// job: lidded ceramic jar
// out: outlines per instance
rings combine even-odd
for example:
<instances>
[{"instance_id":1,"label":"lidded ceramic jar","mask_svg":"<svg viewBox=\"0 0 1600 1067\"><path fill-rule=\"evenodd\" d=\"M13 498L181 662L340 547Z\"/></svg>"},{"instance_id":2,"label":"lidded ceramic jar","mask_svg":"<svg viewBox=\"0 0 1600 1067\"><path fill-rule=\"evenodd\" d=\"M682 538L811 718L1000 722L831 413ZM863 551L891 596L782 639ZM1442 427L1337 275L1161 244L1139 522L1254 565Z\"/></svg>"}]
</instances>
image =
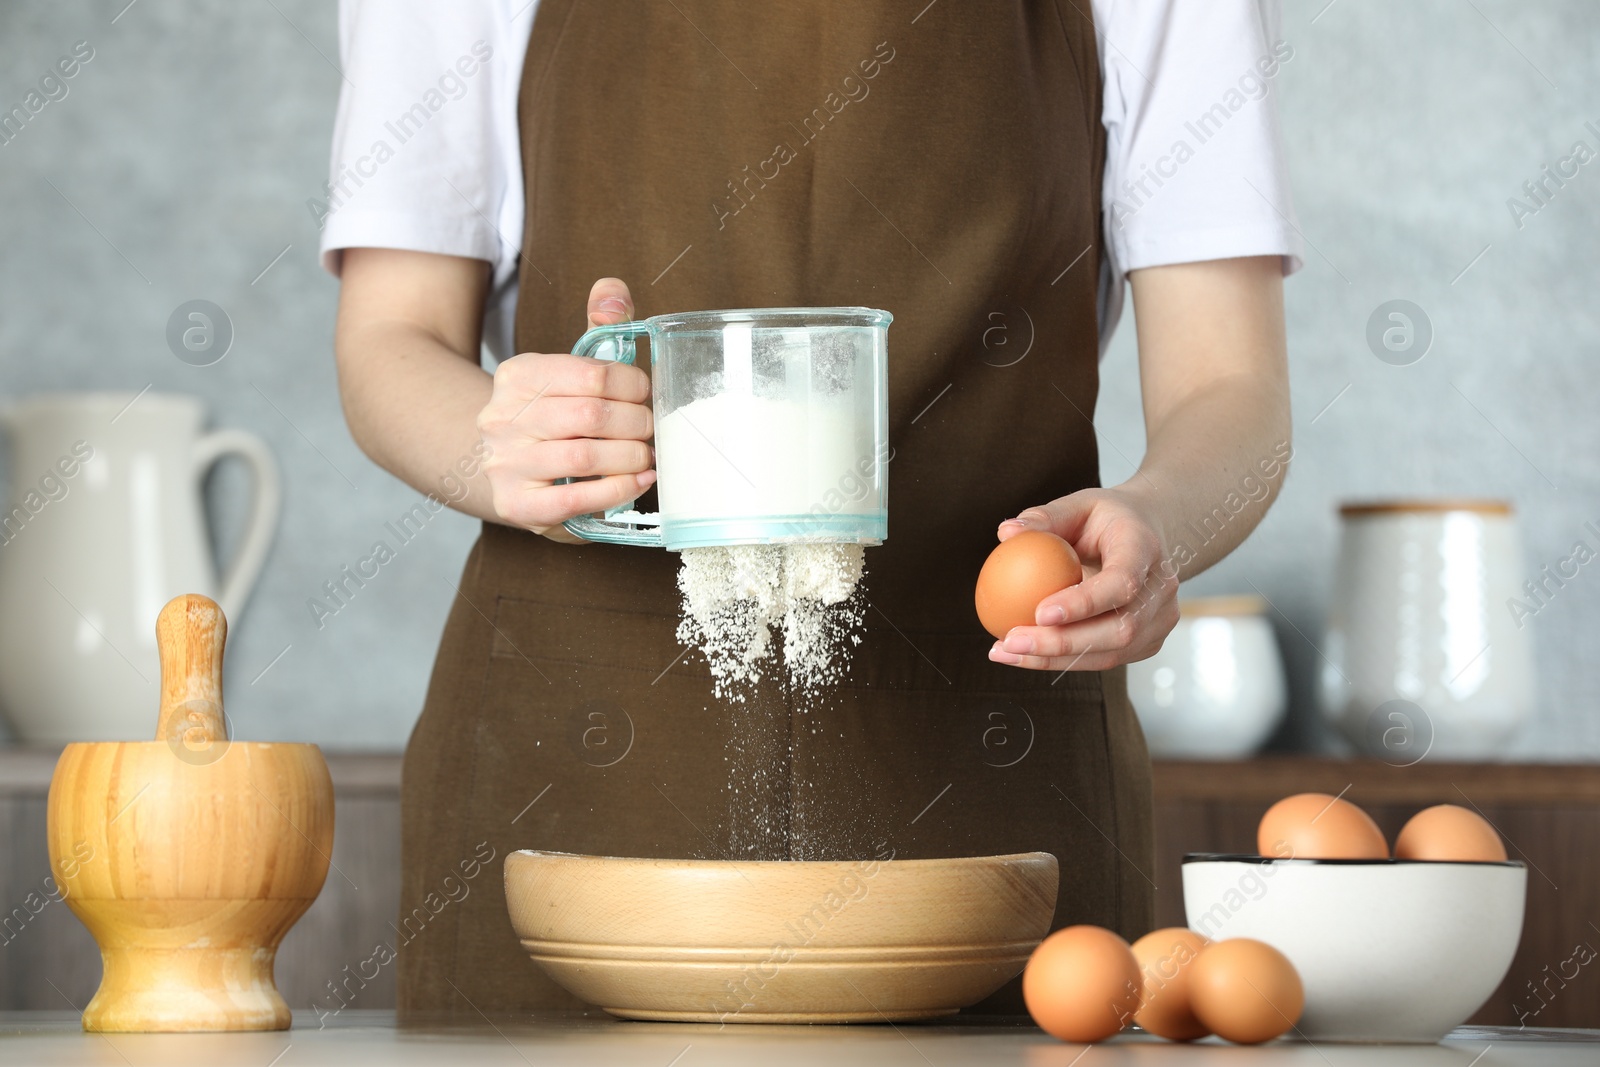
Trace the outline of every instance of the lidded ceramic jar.
<instances>
[{"instance_id":1,"label":"lidded ceramic jar","mask_svg":"<svg viewBox=\"0 0 1600 1067\"><path fill-rule=\"evenodd\" d=\"M1500 500L1414 499L1342 505L1339 554L1323 653L1320 690L1323 712L1361 751L1397 764L1411 764L1428 756L1467 759L1497 756L1532 712L1534 699L1533 654L1527 618L1513 608L1523 596L1524 557L1512 506Z\"/></svg>"}]
</instances>

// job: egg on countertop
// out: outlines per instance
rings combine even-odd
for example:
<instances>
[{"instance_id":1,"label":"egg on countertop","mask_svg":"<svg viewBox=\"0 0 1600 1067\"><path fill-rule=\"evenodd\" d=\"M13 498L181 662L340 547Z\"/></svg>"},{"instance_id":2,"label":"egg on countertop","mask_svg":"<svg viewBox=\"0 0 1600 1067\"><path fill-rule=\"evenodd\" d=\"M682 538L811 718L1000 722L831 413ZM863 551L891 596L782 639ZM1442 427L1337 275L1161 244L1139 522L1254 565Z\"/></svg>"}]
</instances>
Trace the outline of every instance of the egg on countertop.
<instances>
[{"instance_id":1,"label":"egg on countertop","mask_svg":"<svg viewBox=\"0 0 1600 1067\"><path fill-rule=\"evenodd\" d=\"M1035 949L1024 970L1022 986L1025 1003L1032 1018L1043 1030L1062 1041L1089 1043L1106 1039L1122 1030L1140 1005L1140 968L1128 943L1112 931L1089 925L1064 927L1049 936Z\"/></svg>"},{"instance_id":2,"label":"egg on countertop","mask_svg":"<svg viewBox=\"0 0 1600 1067\"><path fill-rule=\"evenodd\" d=\"M1302 793L1278 801L1265 813L1258 827L1257 844L1261 855L1279 858L1324 859L1385 859L1389 857L1387 841L1376 823L1359 807L1338 797L1320 793Z\"/></svg>"},{"instance_id":3,"label":"egg on countertop","mask_svg":"<svg viewBox=\"0 0 1600 1067\"><path fill-rule=\"evenodd\" d=\"M1132 950L1142 971L1142 992L1140 1006L1133 1021L1150 1033L1175 1041L1192 1041L1206 1036L1211 1032L1194 1014L1188 988L1190 965L1210 942L1202 935L1181 926L1154 930L1133 943Z\"/></svg>"},{"instance_id":4,"label":"egg on countertop","mask_svg":"<svg viewBox=\"0 0 1600 1067\"><path fill-rule=\"evenodd\" d=\"M975 593L975 605L980 622L990 634L1002 640L1013 627L1035 625L1037 608L1042 599L1082 581L1083 571L1080 560L1070 544L1056 535L1043 531L1025 530L1001 542L988 556L978 576Z\"/></svg>"},{"instance_id":5,"label":"egg on countertop","mask_svg":"<svg viewBox=\"0 0 1600 1067\"><path fill-rule=\"evenodd\" d=\"M1257 1044L1274 1039L1290 1030L1299 1019L1304 1007L1304 987L1295 967L1280 951L1259 940L1236 938L1207 944L1186 969L1188 994L1197 1020L1215 1034L1237 1044Z\"/></svg>"},{"instance_id":6,"label":"egg on countertop","mask_svg":"<svg viewBox=\"0 0 1600 1067\"><path fill-rule=\"evenodd\" d=\"M1504 862L1508 858L1504 843L1492 824L1475 812L1455 805L1442 804L1420 811L1406 823L1396 838L1394 852L1395 859L1434 861L1449 861Z\"/></svg>"}]
</instances>

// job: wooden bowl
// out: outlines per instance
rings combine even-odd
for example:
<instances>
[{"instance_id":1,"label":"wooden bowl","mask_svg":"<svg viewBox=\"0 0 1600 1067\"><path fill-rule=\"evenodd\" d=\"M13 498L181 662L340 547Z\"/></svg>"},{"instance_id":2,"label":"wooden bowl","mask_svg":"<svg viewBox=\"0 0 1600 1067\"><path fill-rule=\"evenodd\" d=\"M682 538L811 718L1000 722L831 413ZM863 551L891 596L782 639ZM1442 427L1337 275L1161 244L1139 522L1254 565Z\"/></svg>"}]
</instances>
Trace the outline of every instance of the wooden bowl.
<instances>
[{"instance_id":1,"label":"wooden bowl","mask_svg":"<svg viewBox=\"0 0 1600 1067\"><path fill-rule=\"evenodd\" d=\"M1047 853L949 859L773 862L610 858L521 850L505 859L505 885L511 922L524 948L552 979L576 996L618 1017L651 1020L771 1023L835 1023L909 1020L948 1015L987 996L1022 970L1030 953L1048 931L1058 894L1058 861Z\"/></svg>"}]
</instances>

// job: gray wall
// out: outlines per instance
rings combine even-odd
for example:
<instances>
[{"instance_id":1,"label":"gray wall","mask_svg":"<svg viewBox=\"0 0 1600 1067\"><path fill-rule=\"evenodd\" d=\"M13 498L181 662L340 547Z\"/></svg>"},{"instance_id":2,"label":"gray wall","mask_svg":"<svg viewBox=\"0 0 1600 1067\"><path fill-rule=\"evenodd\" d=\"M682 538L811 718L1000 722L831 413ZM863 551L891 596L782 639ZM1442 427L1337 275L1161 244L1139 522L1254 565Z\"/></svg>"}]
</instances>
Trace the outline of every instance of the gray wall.
<instances>
[{"instance_id":1,"label":"gray wall","mask_svg":"<svg viewBox=\"0 0 1600 1067\"><path fill-rule=\"evenodd\" d=\"M354 562L416 497L365 460L343 428L329 352L336 288L315 263L316 230L304 202L321 187L338 81L332 0L219 5L141 0L112 23L125 2L52 4L36 0L0 7L0 101L8 105L78 39L90 40L97 55L0 159L0 397L57 388L160 389L204 396L220 425L248 428L269 439L286 470L285 518L264 579L232 634L230 707L239 737L315 740L331 746L399 748L417 714L454 580L475 528L457 515L439 518L319 633L305 603L345 563ZM1313 249L1288 292L1298 458L1279 506L1239 554L1193 583L1192 592L1242 591L1249 576L1275 603L1299 707L1280 744L1323 745L1308 716L1314 649L1327 599L1338 500L1355 495L1435 493L1503 494L1521 508L1530 570L1567 552L1585 520L1600 519L1600 435L1587 386L1593 353L1600 163L1592 164L1519 231L1504 202L1580 138L1597 145L1582 104L1600 99L1600 11L1587 1L1386 4L1379 0L1289 3L1284 30L1297 52L1278 80L1302 227ZM1541 676L1541 714L1515 751L1542 757L1600 756L1590 635L1600 629L1600 577L1586 574L1534 620ZM1142 446L1131 324L1126 322L1107 360L1100 422L1107 480L1126 477ZM194 368L172 357L163 338L169 313L194 297L222 305L238 332L232 352L214 367ZM1365 323L1376 305L1399 297L1423 306L1437 333L1428 357L1408 368L1384 365L1365 347ZM237 530L241 485L227 472L214 479L213 509L224 548ZM244 685L287 646L292 648L256 685Z\"/></svg>"},{"instance_id":2,"label":"gray wall","mask_svg":"<svg viewBox=\"0 0 1600 1067\"><path fill-rule=\"evenodd\" d=\"M419 498L362 456L343 424L330 352L337 285L317 264L318 231L305 205L324 182L338 85L335 3L307 0L218 5L176 0L141 0L110 24L127 0L104 3L7 3L0 15L0 100L11 102L77 40L88 39L96 51L63 100L48 105L17 140L0 147L0 247L0 395L69 388L181 391L205 397L217 425L249 429L268 440L285 471L285 503L280 532L265 573L230 639L228 706L239 738L312 740L340 747L399 748L418 712L445 613L477 523L451 513L439 517L320 631L305 604L342 567L368 554L384 527ZM168 316L181 302L208 298L226 310L236 330L232 351L216 365L195 368L175 358L164 340ZM242 524L243 477L223 471L212 499L224 555ZM291 650L254 685L249 684L288 644ZM51 186L52 181L105 237L101 237ZM293 246L265 275L252 282L286 245Z\"/></svg>"}]
</instances>

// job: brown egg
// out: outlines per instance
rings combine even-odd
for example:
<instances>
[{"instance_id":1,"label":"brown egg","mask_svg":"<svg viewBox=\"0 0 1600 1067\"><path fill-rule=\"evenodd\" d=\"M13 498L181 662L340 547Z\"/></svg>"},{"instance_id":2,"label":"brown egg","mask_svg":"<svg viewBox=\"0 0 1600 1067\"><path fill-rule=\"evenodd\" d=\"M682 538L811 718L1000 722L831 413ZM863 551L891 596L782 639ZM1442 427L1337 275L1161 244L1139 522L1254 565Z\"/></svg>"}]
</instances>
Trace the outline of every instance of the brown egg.
<instances>
[{"instance_id":1,"label":"brown egg","mask_svg":"<svg viewBox=\"0 0 1600 1067\"><path fill-rule=\"evenodd\" d=\"M1363 810L1345 800L1321 793L1304 793L1285 798L1270 807L1259 823L1257 841L1260 855L1282 858L1321 859L1383 859L1389 856L1387 842L1378 826Z\"/></svg>"},{"instance_id":2,"label":"brown egg","mask_svg":"<svg viewBox=\"0 0 1600 1067\"><path fill-rule=\"evenodd\" d=\"M1048 532L1028 530L1004 540L990 554L979 573L975 594L975 605L980 622L995 638L1003 638L1013 627L1034 625L1037 607L1044 598L1081 581L1083 573L1077 554L1068 542Z\"/></svg>"},{"instance_id":3,"label":"brown egg","mask_svg":"<svg viewBox=\"0 0 1600 1067\"><path fill-rule=\"evenodd\" d=\"M1133 943L1132 951L1142 971L1142 993L1140 1005L1132 1020L1147 1031L1174 1041L1191 1041L1205 1036L1211 1032L1194 1014L1189 997L1189 966L1210 940L1186 928L1162 928L1147 934Z\"/></svg>"},{"instance_id":4,"label":"brown egg","mask_svg":"<svg viewBox=\"0 0 1600 1067\"><path fill-rule=\"evenodd\" d=\"M1402 829L1396 839L1394 853L1396 859L1438 861L1504 861L1508 858L1506 849L1498 833L1490 823L1473 811L1454 805L1444 804L1425 809L1411 818Z\"/></svg>"},{"instance_id":5,"label":"brown egg","mask_svg":"<svg viewBox=\"0 0 1600 1067\"><path fill-rule=\"evenodd\" d=\"M1062 1041L1089 1043L1102 1040L1121 1031L1139 1007L1140 971L1129 944L1116 934L1100 927L1080 925L1063 928L1046 938L1033 953L1023 974L1023 996L1030 1015L1043 1030Z\"/></svg>"},{"instance_id":6,"label":"brown egg","mask_svg":"<svg viewBox=\"0 0 1600 1067\"><path fill-rule=\"evenodd\" d=\"M1199 1021L1217 1035L1237 1044L1256 1044L1271 1040L1290 1030L1299 1019L1304 1006L1304 991L1300 977L1288 959L1274 947L1256 940L1239 938L1215 942L1204 947L1186 970L1190 1002Z\"/></svg>"}]
</instances>

